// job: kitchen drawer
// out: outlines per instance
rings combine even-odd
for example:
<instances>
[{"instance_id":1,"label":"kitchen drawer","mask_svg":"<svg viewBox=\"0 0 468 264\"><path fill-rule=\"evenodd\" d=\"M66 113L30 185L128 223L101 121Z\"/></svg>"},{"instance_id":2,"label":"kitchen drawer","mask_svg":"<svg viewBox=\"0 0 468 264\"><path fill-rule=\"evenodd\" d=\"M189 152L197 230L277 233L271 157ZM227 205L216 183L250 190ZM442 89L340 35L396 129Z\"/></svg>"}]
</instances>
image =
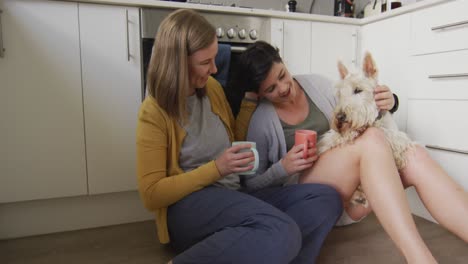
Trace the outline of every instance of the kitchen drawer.
<instances>
[{"instance_id":1,"label":"kitchen drawer","mask_svg":"<svg viewBox=\"0 0 468 264\"><path fill-rule=\"evenodd\" d=\"M463 153L468 153L468 122L466 116L468 112L468 101L458 100L408 100L408 108L407 131L410 137L414 140L424 145L428 145L450 149Z\"/></svg>"},{"instance_id":2,"label":"kitchen drawer","mask_svg":"<svg viewBox=\"0 0 468 264\"><path fill-rule=\"evenodd\" d=\"M456 51L419 56L412 56L410 59L412 73L409 79L409 86L408 97L414 99L468 99L468 50Z\"/></svg>"},{"instance_id":3,"label":"kitchen drawer","mask_svg":"<svg viewBox=\"0 0 468 264\"><path fill-rule=\"evenodd\" d=\"M468 1L464 0L458 0L435 6L430 8L415 12L412 17L412 54L423 54L440 52L464 49L468 49L468 18L467 14L468 6Z\"/></svg>"},{"instance_id":4,"label":"kitchen drawer","mask_svg":"<svg viewBox=\"0 0 468 264\"><path fill-rule=\"evenodd\" d=\"M468 169L468 154L462 154L443 151L437 150L428 149L429 152L432 158L438 162L451 177L467 191L468 191L468 177L467 173Z\"/></svg>"}]
</instances>

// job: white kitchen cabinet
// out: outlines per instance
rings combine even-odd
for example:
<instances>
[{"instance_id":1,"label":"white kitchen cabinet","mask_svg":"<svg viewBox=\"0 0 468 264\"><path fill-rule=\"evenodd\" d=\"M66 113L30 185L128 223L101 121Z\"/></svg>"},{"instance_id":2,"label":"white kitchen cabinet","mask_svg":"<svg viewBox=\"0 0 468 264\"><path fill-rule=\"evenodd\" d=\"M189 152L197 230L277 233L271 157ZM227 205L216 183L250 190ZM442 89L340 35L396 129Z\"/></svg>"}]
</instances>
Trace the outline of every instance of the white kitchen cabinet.
<instances>
[{"instance_id":1,"label":"white kitchen cabinet","mask_svg":"<svg viewBox=\"0 0 468 264\"><path fill-rule=\"evenodd\" d=\"M465 138L468 131L468 124L463 116L468 110L468 94L466 90L468 82L468 74L466 64L468 43L467 36L468 23L464 12L468 2L464 1L451 1L426 9L416 11L410 14L411 20L411 39L409 48L411 60L410 67L411 77L409 85L408 122L408 132L413 139L428 148L431 155L447 172L453 179L467 190L468 182L466 175L468 155L468 145ZM417 197L414 190L410 190L408 194L413 213L434 221Z\"/></svg>"},{"instance_id":2,"label":"white kitchen cabinet","mask_svg":"<svg viewBox=\"0 0 468 264\"><path fill-rule=\"evenodd\" d=\"M282 19L277 19L274 18L270 19L270 44L279 49L280 56L283 58L284 57L283 48L283 39L284 39L283 35L284 23Z\"/></svg>"},{"instance_id":3,"label":"white kitchen cabinet","mask_svg":"<svg viewBox=\"0 0 468 264\"><path fill-rule=\"evenodd\" d=\"M398 95L400 103L398 111L392 115L397 123L400 130L406 131L407 115L407 100L409 87L413 77L413 70L410 66L410 57L409 53L410 39L410 14L406 14L362 26L361 31L361 46L360 57L358 60L358 65L362 66L362 59L365 52L370 52L375 60L378 69L379 83L387 85L393 92Z\"/></svg>"},{"instance_id":4,"label":"white kitchen cabinet","mask_svg":"<svg viewBox=\"0 0 468 264\"><path fill-rule=\"evenodd\" d=\"M422 144L450 149L468 153L468 140L465 138L468 133L468 123L464 117L465 114L468 113L468 101L464 100L414 100L409 100L408 117L408 134Z\"/></svg>"},{"instance_id":5,"label":"white kitchen cabinet","mask_svg":"<svg viewBox=\"0 0 468 264\"><path fill-rule=\"evenodd\" d=\"M417 55L457 50L468 49L468 18L466 11L468 8L468 1L464 0L458 0L454 1L449 1L446 3L412 13L412 30L411 53Z\"/></svg>"},{"instance_id":6,"label":"white kitchen cabinet","mask_svg":"<svg viewBox=\"0 0 468 264\"><path fill-rule=\"evenodd\" d=\"M427 99L450 100L468 100L468 68L467 64L468 58L468 50L461 50L459 51L452 51L432 54L421 56L412 56L411 61L412 77L410 81L409 99Z\"/></svg>"},{"instance_id":7,"label":"white kitchen cabinet","mask_svg":"<svg viewBox=\"0 0 468 264\"><path fill-rule=\"evenodd\" d=\"M287 20L271 19L271 44L278 48L279 48L282 59L291 74L301 74L310 73L311 36L311 21Z\"/></svg>"},{"instance_id":8,"label":"white kitchen cabinet","mask_svg":"<svg viewBox=\"0 0 468 264\"><path fill-rule=\"evenodd\" d=\"M0 57L0 176L0 203L70 196L85 195L87 191L83 118L83 107L80 70L80 58L78 14L77 2L33 1L0 0L2 37L5 50L4 57Z\"/></svg>"},{"instance_id":9,"label":"white kitchen cabinet","mask_svg":"<svg viewBox=\"0 0 468 264\"><path fill-rule=\"evenodd\" d=\"M318 22L312 22L311 31L311 72L325 76L334 82L339 81L339 76L336 62L341 61L348 66L355 66L358 49L358 26Z\"/></svg>"},{"instance_id":10,"label":"white kitchen cabinet","mask_svg":"<svg viewBox=\"0 0 468 264\"><path fill-rule=\"evenodd\" d=\"M141 84L139 13L138 8L79 3L79 10L84 107L87 168L88 176L89 194L96 194L132 190L136 190L136 168L135 137L137 113L141 100Z\"/></svg>"},{"instance_id":11,"label":"white kitchen cabinet","mask_svg":"<svg viewBox=\"0 0 468 264\"><path fill-rule=\"evenodd\" d=\"M310 73L310 65L311 43L311 21L284 20L284 36L283 47L284 61L287 66L289 71L293 74L303 74Z\"/></svg>"},{"instance_id":12,"label":"white kitchen cabinet","mask_svg":"<svg viewBox=\"0 0 468 264\"><path fill-rule=\"evenodd\" d=\"M336 64L339 59L348 65L354 64L357 56L358 46L358 26L317 22L289 20L271 19L271 43L280 50L280 54L289 71L293 74L306 74L311 73L320 74L327 77L332 81L336 81L338 77Z\"/></svg>"}]
</instances>

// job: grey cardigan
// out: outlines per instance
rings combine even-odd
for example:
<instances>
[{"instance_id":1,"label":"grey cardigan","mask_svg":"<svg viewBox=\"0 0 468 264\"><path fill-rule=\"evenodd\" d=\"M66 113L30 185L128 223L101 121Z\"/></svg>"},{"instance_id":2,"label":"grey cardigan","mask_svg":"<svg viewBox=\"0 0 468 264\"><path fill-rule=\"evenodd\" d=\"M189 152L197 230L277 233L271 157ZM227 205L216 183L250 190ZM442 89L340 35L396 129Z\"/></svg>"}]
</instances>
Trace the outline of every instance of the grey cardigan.
<instances>
[{"instance_id":1,"label":"grey cardigan","mask_svg":"<svg viewBox=\"0 0 468 264\"><path fill-rule=\"evenodd\" d=\"M272 104L266 100L262 100L253 114L250 121L247 137L247 140L256 142L257 148L259 155L259 166L256 174L243 176L243 184L247 191L252 191L266 187L279 186L289 183L297 182L297 175L288 175L280 161L287 153L286 143L283 130L278 116ZM306 93L322 112L330 122L333 110L336 103L333 85L328 79L318 75L311 74L309 75L298 75L294 77L302 87Z\"/></svg>"}]
</instances>

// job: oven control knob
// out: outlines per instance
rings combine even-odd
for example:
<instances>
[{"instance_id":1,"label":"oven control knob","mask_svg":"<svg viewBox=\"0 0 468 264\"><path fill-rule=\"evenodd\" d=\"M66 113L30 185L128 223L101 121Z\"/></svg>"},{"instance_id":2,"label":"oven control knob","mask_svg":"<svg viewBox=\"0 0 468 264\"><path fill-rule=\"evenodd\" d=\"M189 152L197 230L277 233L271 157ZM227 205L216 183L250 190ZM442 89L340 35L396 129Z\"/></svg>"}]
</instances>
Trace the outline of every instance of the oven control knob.
<instances>
[{"instance_id":1,"label":"oven control knob","mask_svg":"<svg viewBox=\"0 0 468 264\"><path fill-rule=\"evenodd\" d=\"M232 39L233 38L236 36L236 32L235 31L233 28L230 28L227 32L227 34L228 38Z\"/></svg>"},{"instance_id":2,"label":"oven control knob","mask_svg":"<svg viewBox=\"0 0 468 264\"><path fill-rule=\"evenodd\" d=\"M252 40L256 40L258 37L257 31L254 29L250 31L249 34L249 35Z\"/></svg>"},{"instance_id":3,"label":"oven control knob","mask_svg":"<svg viewBox=\"0 0 468 264\"><path fill-rule=\"evenodd\" d=\"M224 37L225 34L224 30L220 27L216 29L216 34L217 38L221 38Z\"/></svg>"},{"instance_id":4,"label":"oven control knob","mask_svg":"<svg viewBox=\"0 0 468 264\"><path fill-rule=\"evenodd\" d=\"M246 37L246 30L245 29L241 29L238 33L239 38L241 39L245 39Z\"/></svg>"}]
</instances>

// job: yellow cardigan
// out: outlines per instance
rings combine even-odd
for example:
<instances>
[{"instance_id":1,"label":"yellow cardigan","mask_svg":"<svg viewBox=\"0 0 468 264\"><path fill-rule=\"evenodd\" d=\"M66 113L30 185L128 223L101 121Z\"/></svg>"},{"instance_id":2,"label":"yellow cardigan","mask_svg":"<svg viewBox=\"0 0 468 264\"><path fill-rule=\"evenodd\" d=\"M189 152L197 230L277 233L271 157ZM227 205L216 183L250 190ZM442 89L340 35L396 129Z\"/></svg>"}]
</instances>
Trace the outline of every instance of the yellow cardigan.
<instances>
[{"instance_id":1,"label":"yellow cardigan","mask_svg":"<svg viewBox=\"0 0 468 264\"><path fill-rule=\"evenodd\" d=\"M155 212L158 236L161 243L168 243L170 240L167 225L167 208L191 193L201 189L216 182L221 177L213 160L189 172L185 173L179 166L179 156L181 147L186 134L184 129L174 120L169 117L163 109L161 109L153 97L149 96L143 102L139 110L136 140L137 148L137 173L139 193L147 209ZM250 118L256 107L255 103L243 100L236 124L222 87L214 78L210 77L206 85L207 93L213 113L219 116L227 130L230 141L237 140L244 140Z\"/></svg>"}]
</instances>

